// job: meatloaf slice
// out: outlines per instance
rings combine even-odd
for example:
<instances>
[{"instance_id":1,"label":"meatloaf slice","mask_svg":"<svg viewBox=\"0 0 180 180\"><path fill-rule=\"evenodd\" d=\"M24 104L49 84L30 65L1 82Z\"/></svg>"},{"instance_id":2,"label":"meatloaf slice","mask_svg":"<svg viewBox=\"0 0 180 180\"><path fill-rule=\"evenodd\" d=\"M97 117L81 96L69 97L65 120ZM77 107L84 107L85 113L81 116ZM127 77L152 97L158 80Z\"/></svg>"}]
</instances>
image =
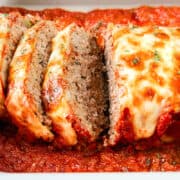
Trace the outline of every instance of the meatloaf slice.
<instances>
[{"instance_id":1,"label":"meatloaf slice","mask_svg":"<svg viewBox=\"0 0 180 180\"><path fill-rule=\"evenodd\" d=\"M9 62L10 63L18 43L24 32L32 25L34 17L28 15L24 17L22 16L18 13L12 12L14 13L4 14L0 14L0 117L5 116L6 116L6 113L4 104L6 87L7 81L6 83L8 71Z\"/></svg>"},{"instance_id":2,"label":"meatloaf slice","mask_svg":"<svg viewBox=\"0 0 180 180\"><path fill-rule=\"evenodd\" d=\"M103 130L107 127L108 121L105 116L106 106L105 83L103 72L103 67L102 56L94 38L82 28L81 28L74 24L71 24L63 30L59 32L53 40L53 48L48 65L43 86L43 100L48 117L52 120L53 129L58 136L58 143L64 145L75 145L78 141L78 139L82 139L88 142L94 141Z\"/></svg>"},{"instance_id":3,"label":"meatloaf slice","mask_svg":"<svg viewBox=\"0 0 180 180\"><path fill-rule=\"evenodd\" d=\"M180 44L180 32L178 27L167 27L149 26L135 27L130 25L128 26L109 24L107 30L106 36L105 51L107 62L107 66L109 82L110 119L109 144L114 145L119 142L131 142L151 137L154 135L162 136L170 125L179 119L180 109L180 88L179 84L180 80L180 76L178 76L180 58L179 60Z\"/></svg>"},{"instance_id":4,"label":"meatloaf slice","mask_svg":"<svg viewBox=\"0 0 180 180\"><path fill-rule=\"evenodd\" d=\"M45 113L42 107L41 96L41 86L43 78L44 71L46 67L49 57L51 50L51 42L57 31L56 27L54 22L48 21L40 21L35 25L31 28L26 31L18 46L12 61L10 65L9 76L8 94L7 96L6 103L7 109L12 118L12 121L18 126L20 131L26 132L27 135L32 136L37 138L41 138L48 141L53 139L53 135L50 130L48 126L50 125L45 115Z\"/></svg>"}]
</instances>

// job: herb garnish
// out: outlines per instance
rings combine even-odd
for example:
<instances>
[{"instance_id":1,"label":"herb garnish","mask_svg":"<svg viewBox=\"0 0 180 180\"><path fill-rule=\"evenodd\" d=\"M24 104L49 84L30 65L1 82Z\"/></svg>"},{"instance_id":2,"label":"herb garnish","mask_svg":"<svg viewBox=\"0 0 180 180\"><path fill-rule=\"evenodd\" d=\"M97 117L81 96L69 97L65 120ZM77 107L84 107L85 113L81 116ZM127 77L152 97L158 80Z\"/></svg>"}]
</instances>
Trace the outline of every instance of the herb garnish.
<instances>
[{"instance_id":1,"label":"herb garnish","mask_svg":"<svg viewBox=\"0 0 180 180\"><path fill-rule=\"evenodd\" d=\"M138 58L134 58L132 61L134 65L137 65L139 63L139 59Z\"/></svg>"},{"instance_id":2,"label":"herb garnish","mask_svg":"<svg viewBox=\"0 0 180 180\"><path fill-rule=\"evenodd\" d=\"M138 26L133 24L131 25L130 26L130 30L132 30L136 28L138 28Z\"/></svg>"},{"instance_id":3,"label":"herb garnish","mask_svg":"<svg viewBox=\"0 0 180 180\"><path fill-rule=\"evenodd\" d=\"M162 154L158 153L156 155L158 159L161 159L161 155Z\"/></svg>"},{"instance_id":4,"label":"herb garnish","mask_svg":"<svg viewBox=\"0 0 180 180\"><path fill-rule=\"evenodd\" d=\"M79 65L81 65L81 63L77 61L74 61L74 64Z\"/></svg>"},{"instance_id":5,"label":"herb garnish","mask_svg":"<svg viewBox=\"0 0 180 180\"><path fill-rule=\"evenodd\" d=\"M150 166L152 161L150 160L152 159L147 158L145 162L146 166L149 167Z\"/></svg>"},{"instance_id":6,"label":"herb garnish","mask_svg":"<svg viewBox=\"0 0 180 180\"><path fill-rule=\"evenodd\" d=\"M158 26L154 26L154 33L152 33L156 36L158 33L159 26L158 28Z\"/></svg>"},{"instance_id":7,"label":"herb garnish","mask_svg":"<svg viewBox=\"0 0 180 180\"><path fill-rule=\"evenodd\" d=\"M156 49L154 52L154 60L156 61L160 61L161 58L158 51Z\"/></svg>"},{"instance_id":8,"label":"herb garnish","mask_svg":"<svg viewBox=\"0 0 180 180\"><path fill-rule=\"evenodd\" d=\"M5 13L3 14L5 18L6 17L8 16L8 13Z\"/></svg>"},{"instance_id":9,"label":"herb garnish","mask_svg":"<svg viewBox=\"0 0 180 180\"><path fill-rule=\"evenodd\" d=\"M24 21L24 25L28 28L30 28L32 26L32 22L29 20L25 19Z\"/></svg>"},{"instance_id":10,"label":"herb garnish","mask_svg":"<svg viewBox=\"0 0 180 180\"><path fill-rule=\"evenodd\" d=\"M128 50L123 51L127 53L131 51Z\"/></svg>"}]
</instances>

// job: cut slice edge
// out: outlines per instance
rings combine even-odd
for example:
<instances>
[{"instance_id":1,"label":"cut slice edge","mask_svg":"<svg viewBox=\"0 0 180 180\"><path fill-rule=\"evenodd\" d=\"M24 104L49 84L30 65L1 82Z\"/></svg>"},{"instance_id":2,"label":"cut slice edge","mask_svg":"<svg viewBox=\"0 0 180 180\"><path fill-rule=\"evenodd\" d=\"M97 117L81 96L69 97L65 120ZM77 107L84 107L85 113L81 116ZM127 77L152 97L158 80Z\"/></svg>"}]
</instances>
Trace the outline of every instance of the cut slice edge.
<instances>
[{"instance_id":1,"label":"cut slice edge","mask_svg":"<svg viewBox=\"0 0 180 180\"><path fill-rule=\"evenodd\" d=\"M57 29L54 22L48 21L41 21L26 31L16 51L10 66L9 87L8 95L6 101L7 110L11 116L14 123L18 126L20 130L24 128L27 130L27 135L33 134L37 138L41 138L47 141L51 141L54 136L50 130L50 120L48 120L43 109L41 99L41 87L43 79L43 75L48 61L51 50L51 44L52 38L57 34Z\"/></svg>"}]
</instances>

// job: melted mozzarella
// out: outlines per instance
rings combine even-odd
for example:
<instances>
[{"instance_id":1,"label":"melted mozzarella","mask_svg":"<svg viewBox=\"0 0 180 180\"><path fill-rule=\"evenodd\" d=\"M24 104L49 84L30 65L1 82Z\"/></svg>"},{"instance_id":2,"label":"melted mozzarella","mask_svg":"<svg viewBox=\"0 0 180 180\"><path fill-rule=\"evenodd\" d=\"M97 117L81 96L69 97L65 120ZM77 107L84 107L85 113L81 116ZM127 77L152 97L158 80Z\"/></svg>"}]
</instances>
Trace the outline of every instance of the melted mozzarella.
<instances>
[{"instance_id":1,"label":"melted mozzarella","mask_svg":"<svg viewBox=\"0 0 180 180\"><path fill-rule=\"evenodd\" d=\"M43 90L46 91L48 90L50 82L53 78L53 81L58 81L59 78L63 79L65 77L65 73L63 69L65 64L67 60L68 62L68 54L69 54L71 50L70 43L70 35L73 30L76 26L73 24L64 29L64 30L60 31L53 40L53 44L52 51L48 64L44 82L43 85ZM77 138L75 130L72 127L70 122L68 122L67 117L71 114L71 110L68 103L68 100L71 99L70 94L69 94L67 89L63 88L63 84L62 86L58 84L57 83L57 87L53 87L61 90L61 92L60 97L57 97L58 101L58 102L54 103L48 102L48 107L51 107L46 111L47 115L51 118L53 125L56 130L56 134L57 133L62 137L65 144L68 145L73 145L77 143ZM48 95L56 96L56 95L48 93L47 97ZM57 92L52 92L55 93Z\"/></svg>"},{"instance_id":2,"label":"melted mozzarella","mask_svg":"<svg viewBox=\"0 0 180 180\"><path fill-rule=\"evenodd\" d=\"M10 23L7 17L5 16L7 15L1 14L0 15L0 77L3 88L4 88L5 78L3 74L3 64L5 53L5 49L7 44L7 40L10 29Z\"/></svg>"},{"instance_id":3,"label":"melted mozzarella","mask_svg":"<svg viewBox=\"0 0 180 180\"><path fill-rule=\"evenodd\" d=\"M39 118L36 114L35 112L37 112L37 108L32 97L30 100L29 94L26 90L26 82L29 69L33 53L34 53L36 43L37 39L37 33L41 28L44 24L44 21L27 30L23 37L22 38L17 48L13 58L10 65L9 72L9 89L8 94L6 100L6 106L9 112L13 118L13 120L21 129L21 127L25 127L38 138L43 138L43 139L48 141L53 139L54 137L52 133L50 132L48 128L41 123Z\"/></svg>"},{"instance_id":4,"label":"melted mozzarella","mask_svg":"<svg viewBox=\"0 0 180 180\"><path fill-rule=\"evenodd\" d=\"M126 26L119 26L110 24L107 31L111 32L112 42L112 58L111 63L113 70L119 76L115 76L115 83L119 90L117 96L119 107L119 115L125 108L129 108L132 116L131 122L133 126L135 137L135 139L146 138L152 136L157 125L159 117L164 113L168 111L173 111L176 113L180 112L180 90L179 84L174 82L176 79L177 83L180 79L180 61L179 57L180 37L179 39L180 32L178 28L158 27L139 27L133 28ZM122 86L124 90L122 95Z\"/></svg>"}]
</instances>

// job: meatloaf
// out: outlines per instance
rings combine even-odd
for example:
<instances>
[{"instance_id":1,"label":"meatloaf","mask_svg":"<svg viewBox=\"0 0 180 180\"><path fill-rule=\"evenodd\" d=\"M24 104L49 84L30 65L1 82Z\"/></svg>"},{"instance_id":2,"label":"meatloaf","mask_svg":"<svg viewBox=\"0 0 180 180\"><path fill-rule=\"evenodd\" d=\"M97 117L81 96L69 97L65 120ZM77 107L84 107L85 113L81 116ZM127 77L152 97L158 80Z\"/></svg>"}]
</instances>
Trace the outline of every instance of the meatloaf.
<instances>
[{"instance_id":1,"label":"meatloaf","mask_svg":"<svg viewBox=\"0 0 180 180\"><path fill-rule=\"evenodd\" d=\"M59 144L66 145L75 145L80 140L91 142L97 139L102 131L107 128L108 123L108 119L105 115L106 109L107 111L106 98L104 72L104 66L101 52L96 43L96 40L88 32L74 24L71 24L57 34L57 35L53 40L53 47L51 56L48 64L44 82L43 85L43 100L48 117L52 120L53 130L57 135L57 140Z\"/></svg>"},{"instance_id":2,"label":"meatloaf","mask_svg":"<svg viewBox=\"0 0 180 180\"><path fill-rule=\"evenodd\" d=\"M11 61L14 53L16 49L17 45L23 34L34 22L33 19L35 19L35 18L29 15L22 17L19 13L15 12L11 12L13 13L5 14L0 14L0 117L4 116L8 116L7 115L4 104L5 96L6 92L6 88L8 72L8 68L9 64Z\"/></svg>"},{"instance_id":3,"label":"meatloaf","mask_svg":"<svg viewBox=\"0 0 180 180\"><path fill-rule=\"evenodd\" d=\"M57 29L55 23L50 21L40 21L31 28L26 31L20 42L10 65L9 71L8 88L8 93L6 101L6 106L9 113L12 118L12 121L18 126L20 131L24 134L31 138L32 137L41 138L47 141L51 141L54 137L50 129L50 122L46 116L42 106L41 97L41 87L43 79L44 71L46 67L49 57L51 50L51 44L52 38L57 34Z\"/></svg>"},{"instance_id":4,"label":"meatloaf","mask_svg":"<svg viewBox=\"0 0 180 180\"><path fill-rule=\"evenodd\" d=\"M128 25L128 26L109 24L106 35L106 45L105 52L106 56L109 82L110 117L109 143L113 145L120 141L132 142L132 141L151 137L155 134L162 136L165 132L170 124L179 119L180 109L180 90L179 86L180 78L179 72L180 62L179 64L180 41L179 37L180 33L179 28L173 27L168 27L146 26L140 27Z\"/></svg>"}]
</instances>

